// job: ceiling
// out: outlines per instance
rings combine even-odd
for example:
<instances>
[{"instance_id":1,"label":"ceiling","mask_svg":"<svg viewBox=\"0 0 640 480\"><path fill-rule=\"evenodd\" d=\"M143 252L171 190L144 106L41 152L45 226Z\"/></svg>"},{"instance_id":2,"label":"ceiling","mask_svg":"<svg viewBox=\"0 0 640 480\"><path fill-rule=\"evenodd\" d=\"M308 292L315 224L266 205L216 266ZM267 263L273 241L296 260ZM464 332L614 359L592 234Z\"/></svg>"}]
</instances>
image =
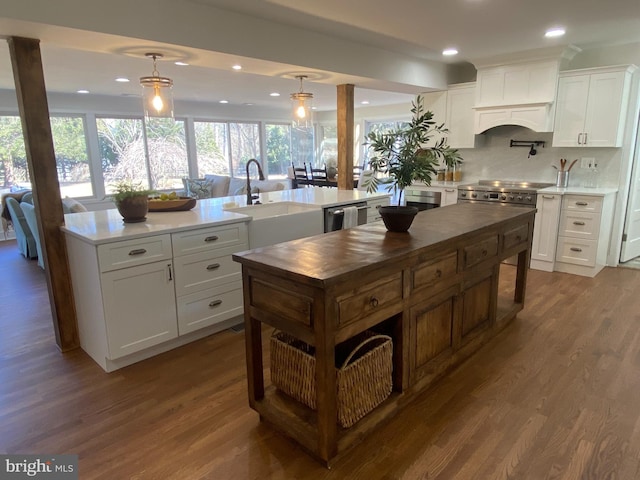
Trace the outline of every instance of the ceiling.
<instances>
[{"instance_id":1,"label":"ceiling","mask_svg":"<svg viewBox=\"0 0 640 480\"><path fill-rule=\"evenodd\" d=\"M626 43L640 42L640 3L636 0L454 0L446 1L418 0L322 0L173 0L175 4L209 6L302 29L420 59L451 64L477 63L489 57L558 46L574 45L582 49ZM136 96L140 94L139 77L151 74L152 62L144 57L145 51L162 51L167 57L157 65L160 74L175 79L174 94L176 100L203 102L229 101L229 105L254 105L287 109L289 94L298 90L299 84L293 77L298 73L310 75L304 90L314 92L314 102L321 111L335 109L336 85L343 83L356 83L355 100L357 106L368 100L372 106L403 103L420 90L414 85L384 85L370 79L347 75L326 69L317 69L150 41L5 18L0 18L0 36L20 35L40 39L47 90L54 92L74 93L85 88L95 95ZM14 89L7 43L0 42L0 89ZM552 39L543 38L544 30L560 25L568 31L564 37ZM456 47L460 53L453 57L442 57L441 50ZM190 66L176 66L174 60L185 60ZM119 76L131 79L129 83L114 82ZM233 64L242 64L241 72L230 69ZM271 92L279 92L281 97L270 97Z\"/></svg>"}]
</instances>

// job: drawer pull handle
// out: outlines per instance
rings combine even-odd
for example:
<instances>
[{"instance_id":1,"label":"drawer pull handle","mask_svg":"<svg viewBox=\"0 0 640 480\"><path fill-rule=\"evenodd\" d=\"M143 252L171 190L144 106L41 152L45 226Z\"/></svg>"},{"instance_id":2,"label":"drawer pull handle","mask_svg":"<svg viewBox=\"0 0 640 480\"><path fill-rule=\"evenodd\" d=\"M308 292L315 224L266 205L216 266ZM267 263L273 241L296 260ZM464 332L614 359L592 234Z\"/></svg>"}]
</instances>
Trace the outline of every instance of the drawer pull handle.
<instances>
[{"instance_id":1,"label":"drawer pull handle","mask_svg":"<svg viewBox=\"0 0 640 480\"><path fill-rule=\"evenodd\" d=\"M141 255L147 252L146 249L140 248L142 249L135 249L130 251L128 255L130 256Z\"/></svg>"},{"instance_id":2,"label":"drawer pull handle","mask_svg":"<svg viewBox=\"0 0 640 480\"><path fill-rule=\"evenodd\" d=\"M203 240L206 242L211 242L215 241L219 239L219 237L215 235L207 237Z\"/></svg>"},{"instance_id":3,"label":"drawer pull handle","mask_svg":"<svg viewBox=\"0 0 640 480\"><path fill-rule=\"evenodd\" d=\"M486 249L484 250L482 250L482 255L483 257L487 256L488 252Z\"/></svg>"},{"instance_id":4,"label":"drawer pull handle","mask_svg":"<svg viewBox=\"0 0 640 480\"><path fill-rule=\"evenodd\" d=\"M551 195L542 195L542 198L547 199L554 199L555 197Z\"/></svg>"},{"instance_id":5,"label":"drawer pull handle","mask_svg":"<svg viewBox=\"0 0 640 480\"><path fill-rule=\"evenodd\" d=\"M577 247L571 247L570 250L576 252L582 252L582 249Z\"/></svg>"},{"instance_id":6,"label":"drawer pull handle","mask_svg":"<svg viewBox=\"0 0 640 480\"><path fill-rule=\"evenodd\" d=\"M209 271L218 269L220 266L220 264L219 263L215 263L207 266L206 269L209 270Z\"/></svg>"},{"instance_id":7,"label":"drawer pull handle","mask_svg":"<svg viewBox=\"0 0 640 480\"><path fill-rule=\"evenodd\" d=\"M379 300L375 297L371 297L370 302L369 301L370 305L371 306L375 308L379 305Z\"/></svg>"},{"instance_id":8,"label":"drawer pull handle","mask_svg":"<svg viewBox=\"0 0 640 480\"><path fill-rule=\"evenodd\" d=\"M578 201L580 202L576 202L574 203L578 206L588 206L588 203L586 202Z\"/></svg>"},{"instance_id":9,"label":"drawer pull handle","mask_svg":"<svg viewBox=\"0 0 640 480\"><path fill-rule=\"evenodd\" d=\"M435 273L435 278L441 278L442 276L442 271L439 269L437 269Z\"/></svg>"},{"instance_id":10,"label":"drawer pull handle","mask_svg":"<svg viewBox=\"0 0 640 480\"><path fill-rule=\"evenodd\" d=\"M579 221L574 221L573 223L574 225L583 226L585 225L585 222Z\"/></svg>"},{"instance_id":11,"label":"drawer pull handle","mask_svg":"<svg viewBox=\"0 0 640 480\"><path fill-rule=\"evenodd\" d=\"M214 300L209 303L209 307L212 308L214 308L222 304L222 300Z\"/></svg>"}]
</instances>

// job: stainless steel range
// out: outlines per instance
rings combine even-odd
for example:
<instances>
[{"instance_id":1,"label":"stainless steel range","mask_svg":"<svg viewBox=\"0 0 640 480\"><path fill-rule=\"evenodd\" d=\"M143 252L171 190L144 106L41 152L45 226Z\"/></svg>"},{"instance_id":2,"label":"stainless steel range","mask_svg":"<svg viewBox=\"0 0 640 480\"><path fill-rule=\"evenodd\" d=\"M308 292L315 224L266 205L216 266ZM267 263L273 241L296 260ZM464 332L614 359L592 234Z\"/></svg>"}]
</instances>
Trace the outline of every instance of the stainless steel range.
<instances>
[{"instance_id":1,"label":"stainless steel range","mask_svg":"<svg viewBox=\"0 0 640 480\"><path fill-rule=\"evenodd\" d=\"M552 183L530 182L491 180L480 180L477 184L472 184L462 185L458 187L458 202L479 203L491 203L503 205L510 205L535 207L537 199L537 190L555 185Z\"/></svg>"}]
</instances>

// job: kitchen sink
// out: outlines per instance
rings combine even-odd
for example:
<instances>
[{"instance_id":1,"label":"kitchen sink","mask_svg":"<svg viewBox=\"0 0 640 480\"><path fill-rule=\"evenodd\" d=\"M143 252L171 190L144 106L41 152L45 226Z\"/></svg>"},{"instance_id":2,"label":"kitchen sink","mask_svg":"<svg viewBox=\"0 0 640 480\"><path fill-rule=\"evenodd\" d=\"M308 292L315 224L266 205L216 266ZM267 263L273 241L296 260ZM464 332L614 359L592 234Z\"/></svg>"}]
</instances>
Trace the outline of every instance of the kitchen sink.
<instances>
[{"instance_id":1,"label":"kitchen sink","mask_svg":"<svg viewBox=\"0 0 640 480\"><path fill-rule=\"evenodd\" d=\"M249 241L250 248L256 248L323 233L324 231L322 209L316 206L303 205L291 202L278 202L273 203L227 208L225 210L252 216L252 221L248 223Z\"/></svg>"}]
</instances>

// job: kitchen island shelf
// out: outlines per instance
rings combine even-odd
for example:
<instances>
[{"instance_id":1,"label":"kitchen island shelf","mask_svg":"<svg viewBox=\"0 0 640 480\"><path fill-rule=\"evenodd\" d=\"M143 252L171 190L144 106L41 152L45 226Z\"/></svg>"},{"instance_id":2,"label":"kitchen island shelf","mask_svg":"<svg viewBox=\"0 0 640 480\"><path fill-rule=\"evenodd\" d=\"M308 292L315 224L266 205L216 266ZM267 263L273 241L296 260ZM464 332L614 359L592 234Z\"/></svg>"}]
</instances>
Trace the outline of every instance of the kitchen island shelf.
<instances>
[{"instance_id":1,"label":"kitchen island shelf","mask_svg":"<svg viewBox=\"0 0 640 480\"><path fill-rule=\"evenodd\" d=\"M249 404L260 414L260 418L299 442L309 452L328 466L437 381L441 377L487 342L523 308L535 210L510 207L497 209L491 206L467 203L419 213L408 234L388 233L382 225L368 225L236 254L232 258L242 264ZM347 430L339 426L337 419L336 371L334 359L337 344L370 328L393 338L393 391L387 399ZM314 346L316 359L317 411L312 410L265 383L262 334L266 326L273 327ZM501 261L516 254L518 261L516 266L501 265Z\"/></svg>"}]
</instances>

